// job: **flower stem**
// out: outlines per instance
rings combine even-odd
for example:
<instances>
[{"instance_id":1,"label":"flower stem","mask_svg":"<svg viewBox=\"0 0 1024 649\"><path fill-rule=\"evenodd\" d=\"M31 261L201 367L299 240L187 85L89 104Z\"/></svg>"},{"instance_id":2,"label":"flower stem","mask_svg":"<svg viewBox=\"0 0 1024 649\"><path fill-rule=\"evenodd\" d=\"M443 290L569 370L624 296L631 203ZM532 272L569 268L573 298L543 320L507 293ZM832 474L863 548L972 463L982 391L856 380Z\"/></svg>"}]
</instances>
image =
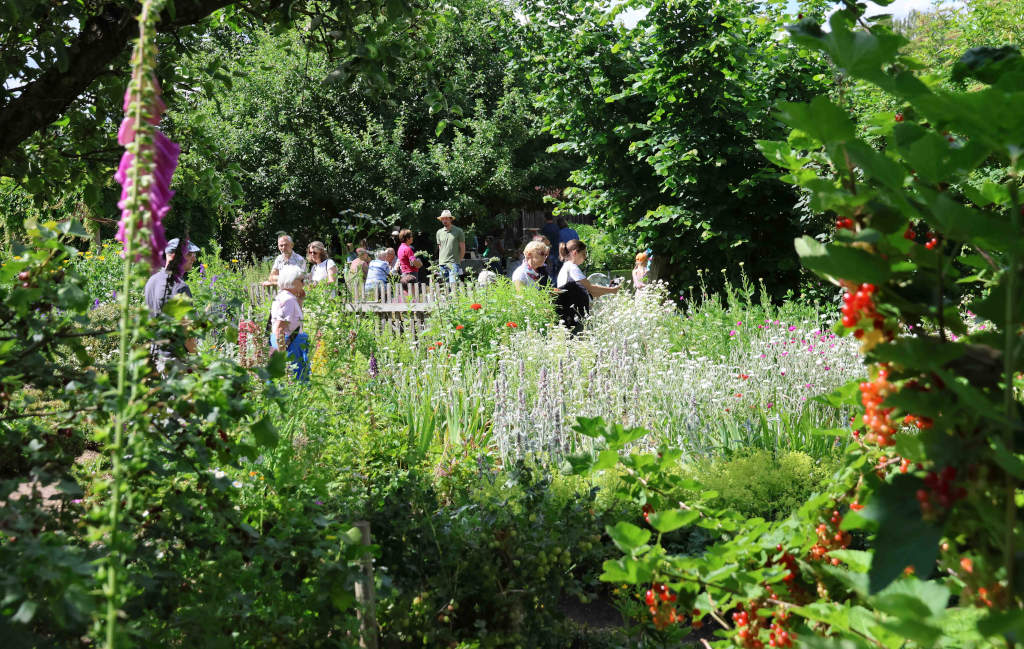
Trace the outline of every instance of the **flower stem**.
<instances>
[{"instance_id":1,"label":"flower stem","mask_svg":"<svg viewBox=\"0 0 1024 649\"><path fill-rule=\"evenodd\" d=\"M149 207L142 204L145 199L142 184L143 174L148 171L146 162L151 154L151 134L143 115L144 101L142 87L147 77L145 62L153 20L151 17L159 0L147 0L143 4L139 19L140 33L132 62L132 84L137 84L135 101L131 108L135 129L135 138L128 148L134 148L135 159L128 173L131 183L125 208L130 212L125 231L122 290L120 298L119 351L117 370L117 410L112 418L113 440L109 448L111 459L111 480L108 517L110 539L107 566L105 633L105 649L116 649L118 633L117 617L121 602L120 591L124 561L120 530L124 470L122 462L127 428L130 423L129 406L134 399L136 390L128 385L128 360L130 345L134 336L134 321L132 317L130 296L133 280L132 270L137 232L138 212Z\"/></svg>"}]
</instances>

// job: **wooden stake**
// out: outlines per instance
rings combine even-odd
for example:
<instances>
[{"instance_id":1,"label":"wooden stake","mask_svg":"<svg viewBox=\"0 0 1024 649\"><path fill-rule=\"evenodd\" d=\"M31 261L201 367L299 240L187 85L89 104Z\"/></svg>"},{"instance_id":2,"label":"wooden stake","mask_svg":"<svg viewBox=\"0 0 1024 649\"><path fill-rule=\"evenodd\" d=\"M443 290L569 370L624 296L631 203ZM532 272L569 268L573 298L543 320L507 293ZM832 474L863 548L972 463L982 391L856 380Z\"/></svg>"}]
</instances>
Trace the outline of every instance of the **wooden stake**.
<instances>
[{"instance_id":1,"label":"wooden stake","mask_svg":"<svg viewBox=\"0 0 1024 649\"><path fill-rule=\"evenodd\" d=\"M359 605L360 631L360 647L364 649L378 649L378 631L375 613L375 592L373 568L371 556L366 555L361 560L361 575L355 584L355 596ZM371 543L370 525L368 521L358 521L353 525L361 531L363 545L368 547Z\"/></svg>"}]
</instances>

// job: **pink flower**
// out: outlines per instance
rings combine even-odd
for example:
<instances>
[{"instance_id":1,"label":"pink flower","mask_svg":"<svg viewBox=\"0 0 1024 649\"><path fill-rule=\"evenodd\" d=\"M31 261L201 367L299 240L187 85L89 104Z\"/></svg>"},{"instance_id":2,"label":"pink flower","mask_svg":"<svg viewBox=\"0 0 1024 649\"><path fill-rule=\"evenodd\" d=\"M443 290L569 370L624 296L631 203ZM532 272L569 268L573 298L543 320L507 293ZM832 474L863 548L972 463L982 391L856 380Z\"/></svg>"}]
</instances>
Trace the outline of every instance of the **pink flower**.
<instances>
[{"instance_id":1,"label":"pink flower","mask_svg":"<svg viewBox=\"0 0 1024 649\"><path fill-rule=\"evenodd\" d=\"M138 221L132 225L137 229L144 228L149 234L150 263L155 267L161 265L163 252L166 246L166 239L162 222L170 209L170 201L174 194L170 187L180 153L180 146L172 141L156 128L166 107L160 96L160 87L155 78L149 77L142 80L133 79L125 93L123 109L126 115L131 112L136 101L143 100L133 93L139 90L138 85L150 85L149 100L141 109L147 127L143 129L144 135L151 139L140 146L139 157L125 150L114 178L123 188L118 206L122 212L116 239L127 244L127 232L132 213L128 208L132 187L131 175L135 167L139 165L138 178L150 177L144 204L148 203L136 217ZM134 118L126 116L119 128L118 141L123 147L134 142L139 134Z\"/></svg>"},{"instance_id":2,"label":"pink flower","mask_svg":"<svg viewBox=\"0 0 1024 649\"><path fill-rule=\"evenodd\" d=\"M735 330L731 330L729 334L730 336L734 336L737 335L737 331Z\"/></svg>"},{"instance_id":3,"label":"pink flower","mask_svg":"<svg viewBox=\"0 0 1024 649\"><path fill-rule=\"evenodd\" d=\"M742 321L737 321L736 324L736 326L742 326Z\"/></svg>"},{"instance_id":4,"label":"pink flower","mask_svg":"<svg viewBox=\"0 0 1024 649\"><path fill-rule=\"evenodd\" d=\"M796 330L796 326L795 325L791 325L788 329L790 331L794 331Z\"/></svg>"}]
</instances>

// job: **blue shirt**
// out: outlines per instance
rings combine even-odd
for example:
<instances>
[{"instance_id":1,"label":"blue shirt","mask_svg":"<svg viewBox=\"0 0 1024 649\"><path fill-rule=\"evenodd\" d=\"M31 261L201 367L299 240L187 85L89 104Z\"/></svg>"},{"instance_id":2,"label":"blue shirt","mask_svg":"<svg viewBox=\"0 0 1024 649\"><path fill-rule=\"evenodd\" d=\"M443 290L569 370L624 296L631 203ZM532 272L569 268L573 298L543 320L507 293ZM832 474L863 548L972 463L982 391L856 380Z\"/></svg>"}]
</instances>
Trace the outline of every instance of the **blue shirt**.
<instances>
[{"instance_id":1,"label":"blue shirt","mask_svg":"<svg viewBox=\"0 0 1024 649\"><path fill-rule=\"evenodd\" d=\"M559 230L559 243L566 243L571 240L575 239L579 240L579 235L574 229L569 227L566 227Z\"/></svg>"},{"instance_id":2,"label":"blue shirt","mask_svg":"<svg viewBox=\"0 0 1024 649\"><path fill-rule=\"evenodd\" d=\"M369 263L366 280L364 288L373 288L379 283L386 283L390 270L390 265L384 260L375 259Z\"/></svg>"}]
</instances>

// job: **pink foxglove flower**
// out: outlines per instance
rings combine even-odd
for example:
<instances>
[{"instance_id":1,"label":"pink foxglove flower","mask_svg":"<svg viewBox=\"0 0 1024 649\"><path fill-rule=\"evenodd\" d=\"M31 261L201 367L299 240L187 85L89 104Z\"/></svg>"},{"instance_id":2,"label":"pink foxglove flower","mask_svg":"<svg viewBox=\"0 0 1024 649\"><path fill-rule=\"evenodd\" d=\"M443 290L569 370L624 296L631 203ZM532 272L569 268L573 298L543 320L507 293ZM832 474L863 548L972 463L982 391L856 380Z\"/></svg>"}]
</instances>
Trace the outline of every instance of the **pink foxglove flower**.
<instances>
[{"instance_id":1,"label":"pink foxglove flower","mask_svg":"<svg viewBox=\"0 0 1024 649\"><path fill-rule=\"evenodd\" d=\"M136 230L144 230L148 235L146 246L150 263L155 267L162 265L162 254L167 242L162 222L170 209L170 201L174 194L170 188L172 177L178 162L180 147L156 128L166 107L161 98L160 86L152 75L143 74L134 77L125 93L123 109L126 115L119 129L118 142L127 149L123 155L114 178L123 187L118 207L122 211L116 238L127 246L128 228L134 213L136 220L133 226ZM131 205L133 172L140 180L139 205ZM136 122L137 103L142 123L141 129Z\"/></svg>"}]
</instances>

